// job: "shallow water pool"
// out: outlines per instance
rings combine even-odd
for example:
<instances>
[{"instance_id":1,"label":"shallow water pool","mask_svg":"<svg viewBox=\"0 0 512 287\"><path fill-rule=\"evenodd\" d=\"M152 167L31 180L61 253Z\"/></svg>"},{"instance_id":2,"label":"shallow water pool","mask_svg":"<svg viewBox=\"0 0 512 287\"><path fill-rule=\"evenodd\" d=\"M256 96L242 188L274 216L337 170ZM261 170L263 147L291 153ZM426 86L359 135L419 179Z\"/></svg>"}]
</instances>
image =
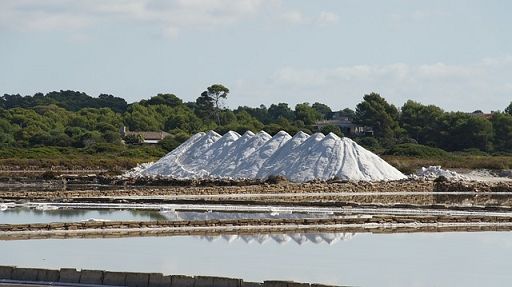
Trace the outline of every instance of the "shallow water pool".
<instances>
[{"instance_id":1,"label":"shallow water pool","mask_svg":"<svg viewBox=\"0 0 512 287\"><path fill-rule=\"evenodd\" d=\"M0 241L0 265L14 265L31 267L54 268L68 267L125 271L159 272L173 274L225 276L255 281L275 279L357 286L507 286L512 280L509 261L512 255L512 232L479 232L475 233L353 234L305 233L283 234L229 235L213 237L184 236L180 237L160 237L101 239L58 239L15 241Z\"/></svg>"},{"instance_id":2,"label":"shallow water pool","mask_svg":"<svg viewBox=\"0 0 512 287\"><path fill-rule=\"evenodd\" d=\"M24 207L13 207L0 212L0 224L42 223L59 222L73 222L89 220L134 221L167 220L179 221L182 220L198 220L221 219L245 219L268 218L322 218L335 216L335 214L319 213L287 212L239 212L199 211L186 211L139 209L114 209L62 208L51 210L42 210L34 208Z\"/></svg>"}]
</instances>

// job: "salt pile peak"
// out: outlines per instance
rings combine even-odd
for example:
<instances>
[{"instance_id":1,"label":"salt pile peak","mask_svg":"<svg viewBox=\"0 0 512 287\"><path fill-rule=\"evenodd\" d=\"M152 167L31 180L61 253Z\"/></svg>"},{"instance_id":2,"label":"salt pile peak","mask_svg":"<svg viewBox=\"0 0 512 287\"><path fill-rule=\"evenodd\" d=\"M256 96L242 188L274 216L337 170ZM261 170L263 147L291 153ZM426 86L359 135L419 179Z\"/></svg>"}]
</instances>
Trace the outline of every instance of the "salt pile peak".
<instances>
[{"instance_id":1,"label":"salt pile peak","mask_svg":"<svg viewBox=\"0 0 512 287\"><path fill-rule=\"evenodd\" d=\"M174 178L208 178L259 179L265 179L272 175L285 177L291 181L302 182L316 179L325 180L336 178L351 180L375 181L380 180L397 180L406 178L403 174L376 155L360 146L349 138L341 138L331 132L326 136L318 132L310 136L301 131L292 137L282 130L272 137L267 133L262 131L255 134L249 131L240 136L237 132L230 131L222 136L212 131L207 133L198 133L155 163L145 168L132 171L129 175L150 176L164 176Z\"/></svg>"},{"instance_id":2,"label":"salt pile peak","mask_svg":"<svg viewBox=\"0 0 512 287\"><path fill-rule=\"evenodd\" d=\"M218 177L245 178L254 178L252 177L245 177L240 174L240 169L242 169L242 165L250 160L251 155L255 153L267 142L272 138L268 133L262 131L255 134L242 145L233 152L230 159L228 159L224 168L221 167L216 169L216 171L211 175Z\"/></svg>"},{"instance_id":3,"label":"salt pile peak","mask_svg":"<svg viewBox=\"0 0 512 287\"><path fill-rule=\"evenodd\" d=\"M235 173L240 177L245 178L256 178L257 174L264 163L278 150L292 138L289 134L283 131L280 131L254 152L248 156L244 163L243 163Z\"/></svg>"},{"instance_id":4,"label":"salt pile peak","mask_svg":"<svg viewBox=\"0 0 512 287\"><path fill-rule=\"evenodd\" d=\"M299 131L289 140L277 150L276 150L268 160L263 163L256 176L256 178L267 178L268 176L281 174L281 171L285 168L287 163L284 159L286 159L294 154L296 148L299 146L311 136L301 131Z\"/></svg>"}]
</instances>

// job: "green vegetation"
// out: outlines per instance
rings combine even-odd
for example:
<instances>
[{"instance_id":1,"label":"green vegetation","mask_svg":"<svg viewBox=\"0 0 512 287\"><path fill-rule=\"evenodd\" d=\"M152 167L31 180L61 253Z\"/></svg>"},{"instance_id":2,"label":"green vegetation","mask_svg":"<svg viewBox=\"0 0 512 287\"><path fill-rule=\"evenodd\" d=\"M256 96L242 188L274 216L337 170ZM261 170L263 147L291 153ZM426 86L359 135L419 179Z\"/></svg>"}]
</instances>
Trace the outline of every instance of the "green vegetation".
<instances>
[{"instance_id":1,"label":"green vegetation","mask_svg":"<svg viewBox=\"0 0 512 287\"><path fill-rule=\"evenodd\" d=\"M416 144L412 144L398 144L385 151L383 155L405 156L409 156L423 158L448 156L450 154L445 151L441 149L422 145Z\"/></svg>"},{"instance_id":2,"label":"green vegetation","mask_svg":"<svg viewBox=\"0 0 512 287\"><path fill-rule=\"evenodd\" d=\"M221 133L231 130L239 132L264 130L273 135L282 129L292 134L301 130L308 133L317 132L315 122L332 119L333 109L322 103L301 103L292 108L287 103L278 103L268 106L250 107L242 106L232 110L223 106L222 102L228 98L230 91L224 85L216 84L209 87L193 102L184 102L174 94L159 94L149 99L129 104L124 99L104 94L96 98L78 91L61 91L44 94L38 93L32 96L6 95L0 98L0 164L28 165L51 164L86 166L132 166L137 163L155 159L179 145L194 133L213 129ZM502 111L487 115L480 113L445 112L440 107L408 101L400 108L395 107L378 94L372 93L364 97L354 110L347 108L336 112L340 116L348 117L359 126L373 128L374 136L348 134L344 135L339 127L334 125L323 126L320 131L325 133L332 132L339 135L352 137L360 144L371 150L382 154L398 167L411 168L419 162L426 166L430 160L434 164L442 164L448 167L455 165L498 167L510 167L510 155L512 151L512 103ZM157 146L140 145L142 138L133 135L122 139L119 129L123 126L133 131L167 131L170 135Z\"/></svg>"}]
</instances>

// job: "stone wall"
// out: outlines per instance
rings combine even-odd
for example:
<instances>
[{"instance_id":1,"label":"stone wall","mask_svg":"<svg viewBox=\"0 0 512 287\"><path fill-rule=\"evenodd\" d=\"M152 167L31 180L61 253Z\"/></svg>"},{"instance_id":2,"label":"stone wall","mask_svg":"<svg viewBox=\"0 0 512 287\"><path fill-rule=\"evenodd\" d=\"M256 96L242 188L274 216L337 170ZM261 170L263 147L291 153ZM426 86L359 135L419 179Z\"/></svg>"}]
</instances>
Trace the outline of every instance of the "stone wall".
<instances>
[{"instance_id":1,"label":"stone wall","mask_svg":"<svg viewBox=\"0 0 512 287\"><path fill-rule=\"evenodd\" d=\"M294 287L298 286L309 287L327 287L327 285L303 283L299 283L290 281L264 281L263 283L253 282L246 282L241 279L226 278L222 277L171 275L164 275L160 273L115 272L98 270L79 270L68 268L63 268L59 270L53 270L33 268L20 268L12 266L0 266L0 283L5 282L25 281L36 282L56 282L70 284L89 284L111 286L156 287Z\"/></svg>"}]
</instances>

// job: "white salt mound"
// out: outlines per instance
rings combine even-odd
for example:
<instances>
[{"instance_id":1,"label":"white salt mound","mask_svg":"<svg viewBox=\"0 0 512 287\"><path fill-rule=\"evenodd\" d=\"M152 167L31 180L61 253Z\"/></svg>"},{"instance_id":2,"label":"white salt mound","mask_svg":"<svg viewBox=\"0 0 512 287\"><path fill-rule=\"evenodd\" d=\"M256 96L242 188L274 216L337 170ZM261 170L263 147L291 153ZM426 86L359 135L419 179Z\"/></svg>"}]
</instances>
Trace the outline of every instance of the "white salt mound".
<instances>
[{"instance_id":1,"label":"white salt mound","mask_svg":"<svg viewBox=\"0 0 512 287\"><path fill-rule=\"evenodd\" d=\"M320 133L310 136L300 131L292 138L288 133L281 131L272 137L264 131L255 134L249 131L242 136L235 132L230 131L223 136L211 131L207 133L198 133L174 150L153 164L130 171L127 175L132 176L160 176L183 179L204 178L259 179L265 179L271 176L282 176L293 182L303 182L317 179L326 180L336 178L348 180L374 181L385 180L398 180L407 178L403 174L373 153L367 150L348 138L341 138L332 133L325 136Z\"/></svg>"},{"instance_id":2,"label":"white salt mound","mask_svg":"<svg viewBox=\"0 0 512 287\"><path fill-rule=\"evenodd\" d=\"M416 172L416 176L424 179L431 180L438 178L439 176L443 176L447 178L447 179L456 180L465 180L468 178L467 177L458 173L454 171L446 170L441 168L441 166L431 166L427 167L423 167Z\"/></svg>"}]
</instances>

